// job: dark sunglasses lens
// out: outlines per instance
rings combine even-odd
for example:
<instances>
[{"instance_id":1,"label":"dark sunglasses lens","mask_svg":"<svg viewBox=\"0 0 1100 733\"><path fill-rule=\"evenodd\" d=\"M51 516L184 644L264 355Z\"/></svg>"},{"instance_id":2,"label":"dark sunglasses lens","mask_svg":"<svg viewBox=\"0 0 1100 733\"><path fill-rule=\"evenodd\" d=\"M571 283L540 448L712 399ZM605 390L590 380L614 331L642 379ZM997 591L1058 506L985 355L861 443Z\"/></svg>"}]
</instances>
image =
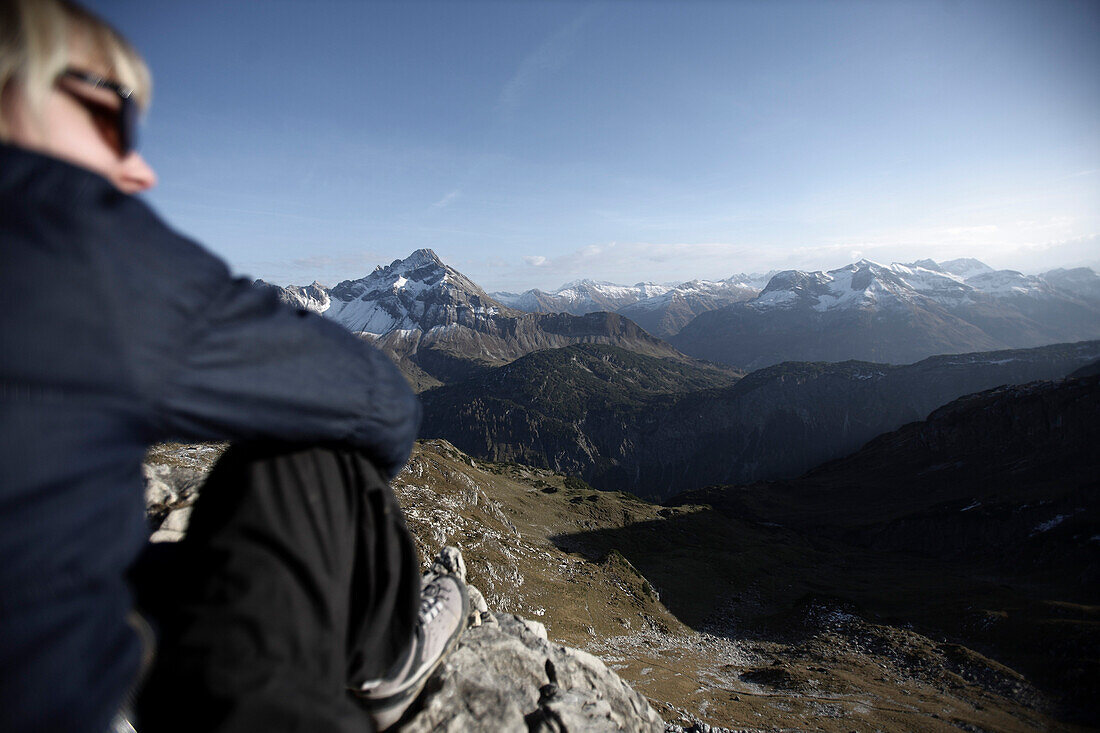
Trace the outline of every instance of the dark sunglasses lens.
<instances>
[{"instance_id":1,"label":"dark sunglasses lens","mask_svg":"<svg viewBox=\"0 0 1100 733\"><path fill-rule=\"evenodd\" d=\"M126 155L135 149L137 145L138 116L137 107L133 100L127 97L122 99L122 103L118 115L118 122L120 153Z\"/></svg>"}]
</instances>

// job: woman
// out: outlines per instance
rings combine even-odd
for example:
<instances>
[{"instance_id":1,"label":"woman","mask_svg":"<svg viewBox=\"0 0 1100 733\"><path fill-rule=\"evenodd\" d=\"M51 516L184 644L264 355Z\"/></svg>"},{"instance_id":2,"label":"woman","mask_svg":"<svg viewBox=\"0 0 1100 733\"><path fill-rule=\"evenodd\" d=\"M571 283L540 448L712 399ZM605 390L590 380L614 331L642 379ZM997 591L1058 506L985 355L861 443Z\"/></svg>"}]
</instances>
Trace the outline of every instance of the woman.
<instances>
[{"instance_id":1,"label":"woman","mask_svg":"<svg viewBox=\"0 0 1100 733\"><path fill-rule=\"evenodd\" d=\"M137 115L150 99L150 77L140 57L117 32L78 6L59 0L0 0L0 293L0 581L0 730L106 731L139 679L143 653L132 599L135 591L159 628L155 663L139 695L142 730L368 730L397 720L461 630L468 605L460 577L442 575L422 590L412 544L387 482L407 460L419 422L419 405L395 367L381 353L320 317L295 311L230 274L220 260L169 229L135 195L155 185L155 173L135 150ZM238 440L219 462L201 493L186 540L156 562L146 561L133 590L125 577L147 544L140 465L148 444L168 440Z\"/></svg>"}]
</instances>

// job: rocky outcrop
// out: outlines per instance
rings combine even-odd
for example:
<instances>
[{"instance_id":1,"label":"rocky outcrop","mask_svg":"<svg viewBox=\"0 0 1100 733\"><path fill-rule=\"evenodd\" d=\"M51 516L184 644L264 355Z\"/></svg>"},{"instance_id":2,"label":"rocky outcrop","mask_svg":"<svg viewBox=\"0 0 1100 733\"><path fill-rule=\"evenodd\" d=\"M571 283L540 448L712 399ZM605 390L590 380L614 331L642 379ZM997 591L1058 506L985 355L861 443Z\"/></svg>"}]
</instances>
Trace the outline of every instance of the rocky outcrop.
<instances>
[{"instance_id":1,"label":"rocky outcrop","mask_svg":"<svg viewBox=\"0 0 1100 733\"><path fill-rule=\"evenodd\" d=\"M405 733L427 733L437 731L461 731L471 733L550 732L660 732L666 727L643 696L629 687L599 659L587 653L549 642L542 624L511 615L489 615L478 627L467 629L457 648L430 679L424 700L399 729Z\"/></svg>"}]
</instances>

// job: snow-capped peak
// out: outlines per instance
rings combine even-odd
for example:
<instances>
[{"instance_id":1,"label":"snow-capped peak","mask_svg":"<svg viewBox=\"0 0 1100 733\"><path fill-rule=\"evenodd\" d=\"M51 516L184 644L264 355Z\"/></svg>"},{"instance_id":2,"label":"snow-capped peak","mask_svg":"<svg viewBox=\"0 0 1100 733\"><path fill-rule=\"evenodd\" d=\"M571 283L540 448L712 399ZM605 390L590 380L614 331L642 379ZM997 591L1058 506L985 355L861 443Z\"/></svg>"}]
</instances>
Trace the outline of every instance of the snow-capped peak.
<instances>
[{"instance_id":1,"label":"snow-capped peak","mask_svg":"<svg viewBox=\"0 0 1100 733\"><path fill-rule=\"evenodd\" d=\"M393 261L390 265L377 268L364 278L342 282L331 290L332 305L324 314L355 332L383 335L394 330L421 331L459 321L468 316L473 318L496 315L502 307L472 281L446 264L430 249L418 249L406 258Z\"/></svg>"},{"instance_id":2,"label":"snow-capped peak","mask_svg":"<svg viewBox=\"0 0 1100 733\"><path fill-rule=\"evenodd\" d=\"M977 299L1015 297L1053 297L1057 287L1043 277L1026 275L1010 270L996 271L975 259L962 259L940 264L930 260L919 260L908 264L894 263L887 266L864 259L847 266L826 272L807 272L792 270L777 273L751 305L757 309L800 305L822 311L843 308L889 307L910 303L932 301L949 309L973 305ZM1090 271L1077 276L1085 282ZM1058 280L1059 273L1051 273L1052 280ZM1100 278L1096 290L1100 294Z\"/></svg>"},{"instance_id":3,"label":"snow-capped peak","mask_svg":"<svg viewBox=\"0 0 1100 733\"><path fill-rule=\"evenodd\" d=\"M959 276L965 280L980 274L994 272L994 268L974 258L961 258L939 263L939 269L944 272L950 273Z\"/></svg>"},{"instance_id":4,"label":"snow-capped peak","mask_svg":"<svg viewBox=\"0 0 1100 733\"><path fill-rule=\"evenodd\" d=\"M839 309L885 307L901 305L954 286L966 287L943 275L921 267L895 264L887 266L865 259L827 272L790 270L777 273L751 305L758 309L774 307L793 307L799 304L820 312Z\"/></svg>"},{"instance_id":5,"label":"snow-capped peak","mask_svg":"<svg viewBox=\"0 0 1100 733\"><path fill-rule=\"evenodd\" d=\"M416 250L403 260L394 260L389 267L397 269L410 270L426 266L433 266L442 268L446 266L443 262L433 250L429 248L422 248Z\"/></svg>"},{"instance_id":6,"label":"snow-capped peak","mask_svg":"<svg viewBox=\"0 0 1100 733\"><path fill-rule=\"evenodd\" d=\"M1022 295L1041 296L1049 293L1052 289L1048 283L1038 276L1027 276L1017 271L1009 270L991 271L974 274L966 279L966 284L976 289L994 296L1015 295Z\"/></svg>"}]
</instances>

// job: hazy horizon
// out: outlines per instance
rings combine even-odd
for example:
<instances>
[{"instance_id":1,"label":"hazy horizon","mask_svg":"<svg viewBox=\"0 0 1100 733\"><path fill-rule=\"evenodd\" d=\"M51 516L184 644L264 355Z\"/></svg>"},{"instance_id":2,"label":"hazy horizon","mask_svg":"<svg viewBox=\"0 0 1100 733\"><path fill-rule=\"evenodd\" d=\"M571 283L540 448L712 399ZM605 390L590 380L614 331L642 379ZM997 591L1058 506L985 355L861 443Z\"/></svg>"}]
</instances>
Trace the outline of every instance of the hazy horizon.
<instances>
[{"instance_id":1,"label":"hazy horizon","mask_svg":"<svg viewBox=\"0 0 1100 733\"><path fill-rule=\"evenodd\" d=\"M1100 4L1082 0L907 2L569 2L195 2L184 4L94 0L87 4L119 27L147 57L155 79L154 103L142 133L142 150L161 177L147 199L168 221L221 255L240 273L285 285L352 280L424 246L489 290L551 289L583 277L626 284L724 278L739 272L835 269L863 257L883 263L975 257L998 269L1035 273L1058 267L1100 266L1100 36Z\"/></svg>"},{"instance_id":2,"label":"hazy horizon","mask_svg":"<svg viewBox=\"0 0 1100 733\"><path fill-rule=\"evenodd\" d=\"M692 277L661 280L654 279L630 281L619 281L588 275L584 275L560 282L555 285L546 287L535 286L519 289L511 289L507 287L491 288L485 286L475 278L470 278L488 292L512 292L517 294L530 289L536 289L546 292L554 292L584 280L623 286L630 286L642 284L676 285L695 280L717 281L740 275L756 277L766 276L787 270L800 270L808 272L837 270L864 259L886 266L894 263L905 264L912 264L917 260L930 258L882 261L869 257L861 257L835 266L820 268L770 268L766 270L744 270L716 275L700 275ZM333 287L341 282L359 280L369 275L377 267L384 267L406 258L413 253L410 251L404 255L385 262L379 261L359 275L331 281L327 281L317 278L310 280L284 282L259 278L271 284L283 286L307 286L316 282L327 287ZM1026 271L1008 267L996 267L990 263L975 257L958 257L938 260L937 265L957 259L976 259L996 270L1016 270L1025 275L1039 275L1059 268L1090 267L1096 271L1096 265L1056 265L1046 266L1034 271ZM456 266L437 252L435 252L446 265ZM469 277L468 273L456 267L461 272Z\"/></svg>"}]
</instances>

